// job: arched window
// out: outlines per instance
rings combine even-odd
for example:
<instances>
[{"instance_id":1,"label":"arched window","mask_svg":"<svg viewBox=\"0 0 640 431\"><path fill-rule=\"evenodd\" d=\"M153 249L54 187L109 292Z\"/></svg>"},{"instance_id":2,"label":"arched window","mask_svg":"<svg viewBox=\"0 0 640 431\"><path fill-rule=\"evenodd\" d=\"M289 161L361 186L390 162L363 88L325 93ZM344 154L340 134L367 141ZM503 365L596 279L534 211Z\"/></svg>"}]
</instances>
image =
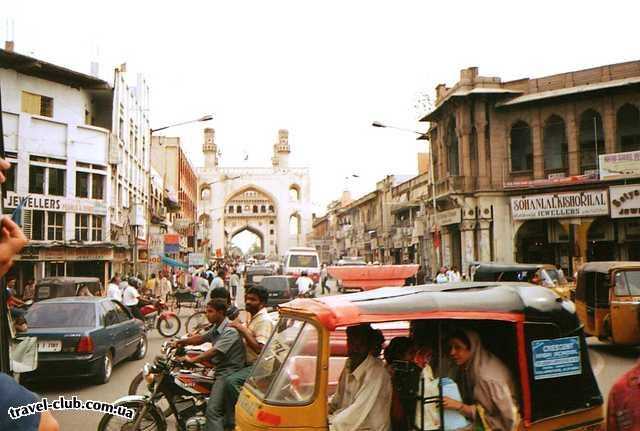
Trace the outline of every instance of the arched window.
<instances>
[{"instance_id":1,"label":"arched window","mask_svg":"<svg viewBox=\"0 0 640 431\"><path fill-rule=\"evenodd\" d=\"M258 212L258 207L257 205L253 205L253 213L258 213L259 211Z\"/></svg>"},{"instance_id":2,"label":"arched window","mask_svg":"<svg viewBox=\"0 0 640 431\"><path fill-rule=\"evenodd\" d=\"M626 104L617 111L617 139L618 147L621 152L626 152L640 150L640 112L637 107L631 104Z\"/></svg>"},{"instance_id":3,"label":"arched window","mask_svg":"<svg viewBox=\"0 0 640 431\"><path fill-rule=\"evenodd\" d=\"M300 221L300 217L298 214L294 214L290 216L289 225L289 231L290 235L295 236L300 235L301 231Z\"/></svg>"},{"instance_id":4,"label":"arched window","mask_svg":"<svg viewBox=\"0 0 640 431\"><path fill-rule=\"evenodd\" d=\"M557 115L553 115L545 121L543 142L544 160L544 164L545 170L552 171L558 171L566 169L567 163L568 147L566 137L564 120Z\"/></svg>"},{"instance_id":5,"label":"arched window","mask_svg":"<svg viewBox=\"0 0 640 431\"><path fill-rule=\"evenodd\" d=\"M528 124L523 121L518 121L512 125L510 133L510 145L511 167L511 172L524 171L529 171L533 170L533 147L532 143L531 130Z\"/></svg>"},{"instance_id":6,"label":"arched window","mask_svg":"<svg viewBox=\"0 0 640 431\"><path fill-rule=\"evenodd\" d=\"M234 212L234 206L232 205L231 204L228 208L228 213L233 214Z\"/></svg>"},{"instance_id":7,"label":"arched window","mask_svg":"<svg viewBox=\"0 0 640 431\"><path fill-rule=\"evenodd\" d=\"M261 205L260 210L261 213L266 213L266 207L265 205Z\"/></svg>"},{"instance_id":8,"label":"arched window","mask_svg":"<svg viewBox=\"0 0 640 431\"><path fill-rule=\"evenodd\" d=\"M242 213L242 207L241 205L237 205L236 210L237 213L240 214Z\"/></svg>"},{"instance_id":9,"label":"arched window","mask_svg":"<svg viewBox=\"0 0 640 431\"><path fill-rule=\"evenodd\" d=\"M209 199L210 193L210 189L206 184L201 190L201 199L202 201L206 201Z\"/></svg>"},{"instance_id":10,"label":"arched window","mask_svg":"<svg viewBox=\"0 0 640 431\"><path fill-rule=\"evenodd\" d=\"M273 205L269 205L268 209L270 213L274 212L274 207Z\"/></svg>"},{"instance_id":11,"label":"arched window","mask_svg":"<svg viewBox=\"0 0 640 431\"><path fill-rule=\"evenodd\" d=\"M598 156L605 153L604 134L601 115L592 108L582 113L580 120L579 138L580 158L581 174L588 170L593 170L597 169L598 163Z\"/></svg>"},{"instance_id":12,"label":"arched window","mask_svg":"<svg viewBox=\"0 0 640 431\"><path fill-rule=\"evenodd\" d=\"M289 189L290 200L295 201L299 201L300 199L300 188L296 185L291 185Z\"/></svg>"},{"instance_id":13,"label":"arched window","mask_svg":"<svg viewBox=\"0 0 640 431\"><path fill-rule=\"evenodd\" d=\"M459 167L459 156L458 139L456 131L456 123L454 118L452 118L449 123L447 134L448 165L449 175L455 176L459 175L460 170Z\"/></svg>"}]
</instances>

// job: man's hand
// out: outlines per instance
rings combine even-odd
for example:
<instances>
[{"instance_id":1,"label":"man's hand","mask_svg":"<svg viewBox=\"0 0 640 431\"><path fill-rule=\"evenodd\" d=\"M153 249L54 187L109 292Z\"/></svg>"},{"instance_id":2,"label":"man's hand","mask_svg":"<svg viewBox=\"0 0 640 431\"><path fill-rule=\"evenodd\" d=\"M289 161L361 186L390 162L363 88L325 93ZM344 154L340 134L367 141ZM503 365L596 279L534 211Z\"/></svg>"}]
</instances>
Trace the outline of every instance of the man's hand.
<instances>
[{"instance_id":1,"label":"man's hand","mask_svg":"<svg viewBox=\"0 0 640 431\"><path fill-rule=\"evenodd\" d=\"M11 168L11 163L2 158L0 158L0 184L4 183L6 181L6 177L3 172Z\"/></svg>"},{"instance_id":2,"label":"man's hand","mask_svg":"<svg viewBox=\"0 0 640 431\"><path fill-rule=\"evenodd\" d=\"M176 361L186 363L192 364L196 362L197 362L195 357L184 356L180 356L175 358Z\"/></svg>"},{"instance_id":3,"label":"man's hand","mask_svg":"<svg viewBox=\"0 0 640 431\"><path fill-rule=\"evenodd\" d=\"M0 236L0 277L7 273L11 266L13 257L27 244L27 239L18 225L6 216L1 219ZM0 161L4 161L2 158Z\"/></svg>"},{"instance_id":4,"label":"man's hand","mask_svg":"<svg viewBox=\"0 0 640 431\"><path fill-rule=\"evenodd\" d=\"M244 324L240 321L238 320L234 320L229 323L228 326L242 332L242 330L246 328Z\"/></svg>"}]
</instances>

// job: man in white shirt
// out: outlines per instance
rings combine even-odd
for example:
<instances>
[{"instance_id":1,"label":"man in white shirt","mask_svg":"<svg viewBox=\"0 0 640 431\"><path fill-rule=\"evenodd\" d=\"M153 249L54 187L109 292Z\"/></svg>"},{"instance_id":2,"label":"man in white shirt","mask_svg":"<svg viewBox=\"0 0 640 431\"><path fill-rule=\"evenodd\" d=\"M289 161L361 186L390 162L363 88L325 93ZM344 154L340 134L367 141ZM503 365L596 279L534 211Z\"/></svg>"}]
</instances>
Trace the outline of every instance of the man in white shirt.
<instances>
[{"instance_id":1,"label":"man in white shirt","mask_svg":"<svg viewBox=\"0 0 640 431\"><path fill-rule=\"evenodd\" d=\"M439 272L436 277L436 283L441 284L450 282L449 277L447 274L447 271L445 267L441 267Z\"/></svg>"},{"instance_id":2,"label":"man in white shirt","mask_svg":"<svg viewBox=\"0 0 640 431\"><path fill-rule=\"evenodd\" d=\"M119 274L115 273L117 274L111 279L109 284L107 288L107 296L110 298L122 302L122 292L119 285L121 281Z\"/></svg>"},{"instance_id":3,"label":"man in white shirt","mask_svg":"<svg viewBox=\"0 0 640 431\"><path fill-rule=\"evenodd\" d=\"M330 400L328 407L329 416L328 420L330 431L355 431L359 430L382 431L388 431L391 427L390 415L392 396L392 386L390 374L384 365L381 359L372 356L370 352L376 349L378 342L375 332L368 323L347 328L347 339L348 359L340 376L336 392Z\"/></svg>"},{"instance_id":4,"label":"man in white shirt","mask_svg":"<svg viewBox=\"0 0 640 431\"><path fill-rule=\"evenodd\" d=\"M298 296L302 296L310 292L313 285L313 279L309 278L306 271L303 271L300 277L296 281L296 285L298 289Z\"/></svg>"},{"instance_id":5,"label":"man in white shirt","mask_svg":"<svg viewBox=\"0 0 640 431\"><path fill-rule=\"evenodd\" d=\"M137 284L137 281L132 277L129 281L126 288L123 292L123 304L128 307L131 312L133 316L141 320L145 320L139 308L139 301L140 295L138 291L133 284Z\"/></svg>"},{"instance_id":6,"label":"man in white shirt","mask_svg":"<svg viewBox=\"0 0 640 431\"><path fill-rule=\"evenodd\" d=\"M210 290L216 288L221 287L225 287L224 281L222 277L218 274L216 274L210 285Z\"/></svg>"}]
</instances>

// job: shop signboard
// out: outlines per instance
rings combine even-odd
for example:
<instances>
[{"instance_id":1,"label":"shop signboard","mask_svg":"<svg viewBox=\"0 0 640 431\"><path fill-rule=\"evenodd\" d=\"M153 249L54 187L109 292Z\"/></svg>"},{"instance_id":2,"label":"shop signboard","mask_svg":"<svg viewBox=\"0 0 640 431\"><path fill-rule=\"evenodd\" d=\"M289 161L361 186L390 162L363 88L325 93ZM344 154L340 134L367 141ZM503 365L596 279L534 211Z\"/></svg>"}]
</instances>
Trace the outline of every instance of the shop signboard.
<instances>
[{"instance_id":1,"label":"shop signboard","mask_svg":"<svg viewBox=\"0 0 640 431\"><path fill-rule=\"evenodd\" d=\"M640 184L631 185L615 186L609 188L611 211L611 218L629 218L640 217Z\"/></svg>"},{"instance_id":2,"label":"shop signboard","mask_svg":"<svg viewBox=\"0 0 640 431\"><path fill-rule=\"evenodd\" d=\"M20 195L8 190L4 203L5 208L16 208L20 201L25 197L27 198L24 204L24 209L39 210L46 210L61 211L73 213L89 213L99 215L107 215L107 206L105 202L96 200L88 199L69 198L47 195L37 195L33 194L25 195Z\"/></svg>"},{"instance_id":3,"label":"shop signboard","mask_svg":"<svg viewBox=\"0 0 640 431\"><path fill-rule=\"evenodd\" d=\"M112 260L114 257L114 252L112 248L97 248L89 247L87 248L45 248L40 250L39 257L40 260L53 261L60 261L64 260L71 261L91 261Z\"/></svg>"},{"instance_id":4,"label":"shop signboard","mask_svg":"<svg viewBox=\"0 0 640 431\"><path fill-rule=\"evenodd\" d=\"M636 176L640 176L640 151L631 151L622 153L604 154L599 156L600 179L609 179L622 178Z\"/></svg>"},{"instance_id":5,"label":"shop signboard","mask_svg":"<svg viewBox=\"0 0 640 431\"><path fill-rule=\"evenodd\" d=\"M180 235L176 234L164 234L164 253L180 253Z\"/></svg>"},{"instance_id":6,"label":"shop signboard","mask_svg":"<svg viewBox=\"0 0 640 431\"><path fill-rule=\"evenodd\" d=\"M438 211L436 216L437 224L440 226L445 226L455 224L459 224L462 218L461 213L461 208L452 209L443 211Z\"/></svg>"},{"instance_id":7,"label":"shop signboard","mask_svg":"<svg viewBox=\"0 0 640 431\"><path fill-rule=\"evenodd\" d=\"M164 251L164 234L150 234L149 239L150 242L149 247L151 254L160 256Z\"/></svg>"},{"instance_id":8,"label":"shop signboard","mask_svg":"<svg viewBox=\"0 0 640 431\"><path fill-rule=\"evenodd\" d=\"M200 266L204 266L205 262L204 255L201 253L189 253L188 258L188 265L196 267Z\"/></svg>"},{"instance_id":9,"label":"shop signboard","mask_svg":"<svg viewBox=\"0 0 640 431\"><path fill-rule=\"evenodd\" d=\"M593 216L608 215L609 210L607 189L602 190L593 190L569 192L543 194L511 197L511 211L513 220L547 219L560 218L589 217Z\"/></svg>"}]
</instances>

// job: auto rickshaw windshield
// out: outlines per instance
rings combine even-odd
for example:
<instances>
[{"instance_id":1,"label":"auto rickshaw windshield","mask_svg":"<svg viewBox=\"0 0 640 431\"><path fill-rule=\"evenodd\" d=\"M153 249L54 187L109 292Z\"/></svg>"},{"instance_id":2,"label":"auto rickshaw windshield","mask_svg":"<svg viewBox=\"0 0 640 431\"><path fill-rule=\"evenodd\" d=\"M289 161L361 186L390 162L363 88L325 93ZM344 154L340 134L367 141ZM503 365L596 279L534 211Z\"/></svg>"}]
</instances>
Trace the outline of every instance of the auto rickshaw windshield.
<instances>
[{"instance_id":1,"label":"auto rickshaw windshield","mask_svg":"<svg viewBox=\"0 0 640 431\"><path fill-rule=\"evenodd\" d=\"M315 391L319 348L319 336L317 328L309 322L295 318L281 317L270 339L257 362L251 376L247 381L248 386L254 391L256 396L272 403L303 404L310 402Z\"/></svg>"},{"instance_id":2,"label":"auto rickshaw windshield","mask_svg":"<svg viewBox=\"0 0 640 431\"><path fill-rule=\"evenodd\" d=\"M620 271L616 273L615 278L615 292L616 296L640 296L640 270L631 270L627 271Z\"/></svg>"}]
</instances>

